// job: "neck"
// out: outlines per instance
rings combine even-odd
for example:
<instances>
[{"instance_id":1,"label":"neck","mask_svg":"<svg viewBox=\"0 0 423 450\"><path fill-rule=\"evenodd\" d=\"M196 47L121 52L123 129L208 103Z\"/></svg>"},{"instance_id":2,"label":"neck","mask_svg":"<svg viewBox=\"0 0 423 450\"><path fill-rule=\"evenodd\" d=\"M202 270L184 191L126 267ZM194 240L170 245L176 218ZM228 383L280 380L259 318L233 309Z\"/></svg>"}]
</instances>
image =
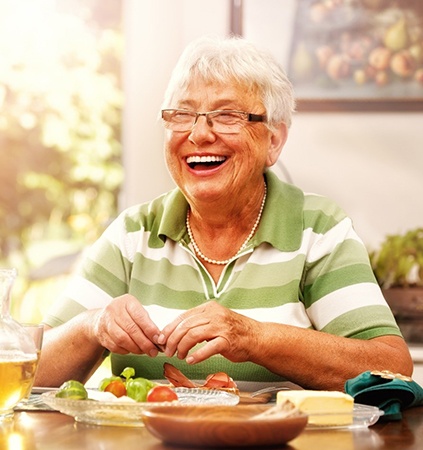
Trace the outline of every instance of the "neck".
<instances>
[{"instance_id":1,"label":"neck","mask_svg":"<svg viewBox=\"0 0 423 450\"><path fill-rule=\"evenodd\" d=\"M250 230L243 241L241 246L238 249L232 256L227 259L219 260L205 255L200 248L197 242L193 232L191 228L191 215L189 208L187 212L186 224L188 233L194 250L197 256L202 260L210 264L223 265L229 264L231 262L246 248L249 242L254 235L258 227L263 211L266 198L267 190L266 184L264 182L264 191L258 212ZM197 231L203 228L198 226L196 234L197 238L200 233ZM213 238L213 249L215 249L215 241ZM207 240L205 239L199 242L204 242ZM238 223L240 220L238 217ZM225 250L226 252L226 245Z\"/></svg>"}]
</instances>

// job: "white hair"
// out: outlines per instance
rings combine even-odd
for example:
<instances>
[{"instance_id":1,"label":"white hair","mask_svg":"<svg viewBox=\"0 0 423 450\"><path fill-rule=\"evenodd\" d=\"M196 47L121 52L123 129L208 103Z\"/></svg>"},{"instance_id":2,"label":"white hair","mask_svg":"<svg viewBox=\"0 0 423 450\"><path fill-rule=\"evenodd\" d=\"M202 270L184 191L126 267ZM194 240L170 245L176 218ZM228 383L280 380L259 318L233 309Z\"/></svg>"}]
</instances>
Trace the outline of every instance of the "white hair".
<instances>
[{"instance_id":1,"label":"white hair","mask_svg":"<svg viewBox=\"0 0 423 450\"><path fill-rule=\"evenodd\" d=\"M295 109L295 100L292 85L281 66L274 56L267 51L260 49L243 38L235 37L223 38L206 36L192 42L186 47L173 71L164 97L163 108L172 108L172 101L175 94L180 90L185 88L194 77L199 76L208 81L215 81L225 83L236 80L248 86L256 88L266 110L267 122L269 128L283 122L289 127L291 123L292 114Z\"/></svg>"}]
</instances>

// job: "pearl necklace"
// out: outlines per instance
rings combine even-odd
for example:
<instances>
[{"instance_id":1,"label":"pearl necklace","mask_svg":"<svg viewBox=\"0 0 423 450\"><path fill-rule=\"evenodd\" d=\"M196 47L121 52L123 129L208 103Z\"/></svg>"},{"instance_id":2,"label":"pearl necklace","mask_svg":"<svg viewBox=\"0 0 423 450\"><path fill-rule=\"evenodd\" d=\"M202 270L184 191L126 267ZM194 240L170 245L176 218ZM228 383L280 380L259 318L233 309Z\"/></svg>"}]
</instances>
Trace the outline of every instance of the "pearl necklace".
<instances>
[{"instance_id":1,"label":"pearl necklace","mask_svg":"<svg viewBox=\"0 0 423 450\"><path fill-rule=\"evenodd\" d=\"M209 258L202 253L194 239L192 231L190 225L190 209L188 208L186 220L186 225L188 234L195 252L200 258L208 263L216 265L226 265L233 261L238 255L247 245L250 240L253 236L259 224L261 218L265 203L267 194L267 187L264 183L264 194L263 198L257 218L248 236L234 256L226 260L217 260Z\"/></svg>"}]
</instances>

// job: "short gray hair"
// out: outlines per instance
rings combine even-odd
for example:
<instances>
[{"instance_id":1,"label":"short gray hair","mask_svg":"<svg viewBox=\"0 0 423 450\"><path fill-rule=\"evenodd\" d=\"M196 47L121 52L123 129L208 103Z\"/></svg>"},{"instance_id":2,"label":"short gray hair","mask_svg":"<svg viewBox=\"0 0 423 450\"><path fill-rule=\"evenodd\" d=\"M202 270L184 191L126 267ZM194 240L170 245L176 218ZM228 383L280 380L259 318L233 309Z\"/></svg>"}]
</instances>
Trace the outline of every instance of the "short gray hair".
<instances>
[{"instance_id":1,"label":"short gray hair","mask_svg":"<svg viewBox=\"0 0 423 450\"><path fill-rule=\"evenodd\" d=\"M283 122L289 127L291 123L292 114L295 109L295 100L292 85L281 66L274 56L267 51L260 49L243 38L235 37L223 38L206 36L192 42L186 47L172 73L169 84L164 97L163 108L173 107L171 103L174 96L177 91L186 87L192 78L198 75L206 80L222 82L226 83L232 79L239 80L247 86L256 86L266 111L267 121L269 128Z\"/></svg>"}]
</instances>

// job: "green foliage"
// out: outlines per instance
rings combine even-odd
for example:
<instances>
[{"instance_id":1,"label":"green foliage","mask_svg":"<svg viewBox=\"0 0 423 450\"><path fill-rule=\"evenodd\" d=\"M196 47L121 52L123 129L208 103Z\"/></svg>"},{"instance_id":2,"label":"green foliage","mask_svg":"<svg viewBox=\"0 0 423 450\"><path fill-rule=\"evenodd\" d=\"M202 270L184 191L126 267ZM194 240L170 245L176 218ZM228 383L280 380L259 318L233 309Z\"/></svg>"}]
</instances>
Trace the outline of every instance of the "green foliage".
<instances>
[{"instance_id":1,"label":"green foliage","mask_svg":"<svg viewBox=\"0 0 423 450\"><path fill-rule=\"evenodd\" d=\"M42 0L1 0L0 5L0 180L0 266L18 268L19 276L13 292L21 304L25 305L24 294L42 279L31 281L31 271L41 266L50 258L77 251L96 239L105 226L117 213L117 200L123 177L120 136L123 99L121 84L121 62L123 50L123 36L120 28L121 0L57 0L53 2ZM32 310L46 300L30 292ZM31 310L27 302L26 313Z\"/></svg>"},{"instance_id":2,"label":"green foliage","mask_svg":"<svg viewBox=\"0 0 423 450\"><path fill-rule=\"evenodd\" d=\"M122 35L117 24L113 27L103 28L84 10L85 17L41 7L42 2L33 1L33 9L24 10L23 1L17 0L22 8L14 10L9 4L0 15L0 174L2 182L0 193L0 260L5 261L14 253L24 254L33 237L45 239L53 232L59 231L62 238L92 240L103 226L116 212L117 197L122 180L120 132L123 96L120 84L120 65L123 43Z\"/></svg>"},{"instance_id":3,"label":"green foliage","mask_svg":"<svg viewBox=\"0 0 423 450\"><path fill-rule=\"evenodd\" d=\"M370 258L374 272L380 286L385 289L393 287L423 286L423 228L418 228L409 231L402 235L389 235L381 245L379 249L370 253Z\"/></svg>"}]
</instances>

